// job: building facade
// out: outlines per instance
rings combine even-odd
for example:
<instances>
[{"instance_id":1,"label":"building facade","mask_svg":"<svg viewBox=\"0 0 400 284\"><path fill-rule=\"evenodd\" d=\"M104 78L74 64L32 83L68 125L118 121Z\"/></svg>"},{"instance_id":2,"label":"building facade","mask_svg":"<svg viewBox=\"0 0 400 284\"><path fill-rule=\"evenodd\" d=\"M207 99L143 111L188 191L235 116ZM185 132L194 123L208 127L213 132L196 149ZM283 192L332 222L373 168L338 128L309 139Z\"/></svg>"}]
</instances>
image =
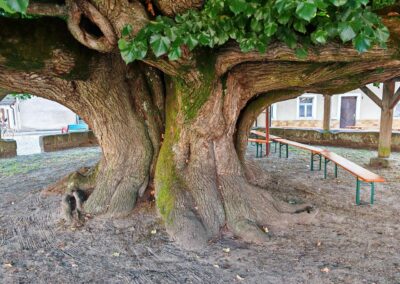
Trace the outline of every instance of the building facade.
<instances>
[{"instance_id":1,"label":"building facade","mask_svg":"<svg viewBox=\"0 0 400 284\"><path fill-rule=\"evenodd\" d=\"M346 128L379 129L381 109L366 95L359 89L343 94L335 95L331 97L331 119L330 124L331 128ZM276 103L271 106L271 127L277 127L323 128L324 106L324 96L320 94L307 93L297 98ZM400 102L394 109L393 130L400 130ZM255 126L265 126L265 112L263 112L255 122ZM377 87L371 85L367 86L376 93L381 99L383 86ZM396 83L396 88L400 88L400 83Z\"/></svg>"},{"instance_id":2,"label":"building facade","mask_svg":"<svg viewBox=\"0 0 400 284\"><path fill-rule=\"evenodd\" d=\"M65 127L69 124L75 124L80 119L77 115L69 109L56 102L37 97L33 97L29 99L21 100L8 96L0 102L0 121L6 121L8 128L17 131L15 132L34 131L38 131L61 130L61 128Z\"/></svg>"}]
</instances>

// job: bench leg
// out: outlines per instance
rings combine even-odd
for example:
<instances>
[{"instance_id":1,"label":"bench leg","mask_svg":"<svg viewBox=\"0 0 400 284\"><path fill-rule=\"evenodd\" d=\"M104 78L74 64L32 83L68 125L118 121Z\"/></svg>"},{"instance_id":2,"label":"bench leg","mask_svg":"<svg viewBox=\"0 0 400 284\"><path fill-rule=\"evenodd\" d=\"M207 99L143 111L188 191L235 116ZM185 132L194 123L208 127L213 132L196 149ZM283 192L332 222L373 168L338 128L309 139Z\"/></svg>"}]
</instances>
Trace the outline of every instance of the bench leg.
<instances>
[{"instance_id":1,"label":"bench leg","mask_svg":"<svg viewBox=\"0 0 400 284\"><path fill-rule=\"evenodd\" d=\"M358 177L357 176L356 185L356 205L360 205L360 181Z\"/></svg>"},{"instance_id":2,"label":"bench leg","mask_svg":"<svg viewBox=\"0 0 400 284\"><path fill-rule=\"evenodd\" d=\"M277 142L274 142L275 150L274 148L274 153L277 153Z\"/></svg>"},{"instance_id":3,"label":"bench leg","mask_svg":"<svg viewBox=\"0 0 400 284\"><path fill-rule=\"evenodd\" d=\"M338 167L336 163L335 165L335 178L339 177L338 176Z\"/></svg>"},{"instance_id":4,"label":"bench leg","mask_svg":"<svg viewBox=\"0 0 400 284\"><path fill-rule=\"evenodd\" d=\"M311 153L310 169L312 171L314 171L314 153Z\"/></svg>"},{"instance_id":5,"label":"bench leg","mask_svg":"<svg viewBox=\"0 0 400 284\"><path fill-rule=\"evenodd\" d=\"M279 143L279 158L281 158L281 151L282 145L283 144Z\"/></svg>"},{"instance_id":6,"label":"bench leg","mask_svg":"<svg viewBox=\"0 0 400 284\"><path fill-rule=\"evenodd\" d=\"M371 182L371 186L370 199L370 204L372 205L374 204L374 200L375 190L374 182Z\"/></svg>"},{"instance_id":7,"label":"bench leg","mask_svg":"<svg viewBox=\"0 0 400 284\"><path fill-rule=\"evenodd\" d=\"M319 171L321 171L322 165L322 155L321 154L317 154L319 155Z\"/></svg>"},{"instance_id":8,"label":"bench leg","mask_svg":"<svg viewBox=\"0 0 400 284\"><path fill-rule=\"evenodd\" d=\"M287 147L289 147L287 143L286 145L286 158L288 158L289 154L289 148Z\"/></svg>"},{"instance_id":9,"label":"bench leg","mask_svg":"<svg viewBox=\"0 0 400 284\"><path fill-rule=\"evenodd\" d=\"M328 178L327 177L327 165L330 160L325 157L324 160L324 179Z\"/></svg>"}]
</instances>

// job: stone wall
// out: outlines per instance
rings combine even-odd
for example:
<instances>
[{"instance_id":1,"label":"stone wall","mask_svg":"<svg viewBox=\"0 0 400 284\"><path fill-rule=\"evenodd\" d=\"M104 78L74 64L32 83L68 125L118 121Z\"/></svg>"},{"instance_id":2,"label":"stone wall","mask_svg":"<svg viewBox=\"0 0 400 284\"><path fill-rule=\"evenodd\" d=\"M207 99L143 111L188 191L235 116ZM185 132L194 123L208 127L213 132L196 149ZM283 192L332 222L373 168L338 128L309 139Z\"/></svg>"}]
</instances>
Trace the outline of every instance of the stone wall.
<instances>
[{"instance_id":1,"label":"stone wall","mask_svg":"<svg viewBox=\"0 0 400 284\"><path fill-rule=\"evenodd\" d=\"M375 131L331 131L326 133L321 130L313 129L280 128L271 128L270 130L271 134L290 140L308 144L332 146L338 146L354 148L363 148L376 150L378 146L379 132ZM396 132L392 134L392 151L400 151L400 132Z\"/></svg>"},{"instance_id":2,"label":"stone wall","mask_svg":"<svg viewBox=\"0 0 400 284\"><path fill-rule=\"evenodd\" d=\"M86 147L97 146L98 144L97 140L95 136L92 131L87 132L79 132L63 134L44 136L40 137L44 152L49 152L67 149L79 147Z\"/></svg>"},{"instance_id":3,"label":"stone wall","mask_svg":"<svg viewBox=\"0 0 400 284\"><path fill-rule=\"evenodd\" d=\"M17 155L17 145L15 141L13 140L4 140L0 139L0 158L8 158L13 157Z\"/></svg>"},{"instance_id":4,"label":"stone wall","mask_svg":"<svg viewBox=\"0 0 400 284\"><path fill-rule=\"evenodd\" d=\"M272 120L272 127L282 127L303 128L322 128L323 122L322 120ZM358 121L357 119L355 127L358 127L362 129L374 130L378 130L380 126L380 120L368 119L363 119ZM393 130L400 131L400 119L395 118L393 121ZM331 128L340 128L340 121L337 119L331 119Z\"/></svg>"}]
</instances>

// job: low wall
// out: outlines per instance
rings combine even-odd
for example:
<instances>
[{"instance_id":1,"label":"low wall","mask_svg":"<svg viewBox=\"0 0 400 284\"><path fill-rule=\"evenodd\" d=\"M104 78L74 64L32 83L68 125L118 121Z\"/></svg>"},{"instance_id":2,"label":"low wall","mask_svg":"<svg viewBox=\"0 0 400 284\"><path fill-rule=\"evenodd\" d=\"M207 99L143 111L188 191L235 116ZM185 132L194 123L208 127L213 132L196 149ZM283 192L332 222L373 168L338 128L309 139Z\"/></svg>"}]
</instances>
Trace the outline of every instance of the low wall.
<instances>
[{"instance_id":1,"label":"low wall","mask_svg":"<svg viewBox=\"0 0 400 284\"><path fill-rule=\"evenodd\" d=\"M0 139L0 158L6 158L15 157L17 154L17 146L16 141L12 140L4 140Z\"/></svg>"},{"instance_id":2,"label":"low wall","mask_svg":"<svg viewBox=\"0 0 400 284\"><path fill-rule=\"evenodd\" d=\"M277 136L298 142L309 144L344 147L372 149L376 150L378 146L379 132L373 131L339 131L335 130L328 132L323 132L322 130L314 129L283 128L271 128L270 133ZM392 151L400 151L400 132L396 132L392 134Z\"/></svg>"},{"instance_id":3,"label":"low wall","mask_svg":"<svg viewBox=\"0 0 400 284\"><path fill-rule=\"evenodd\" d=\"M74 148L81 147L86 147L97 146L98 142L95 136L92 131L87 132L79 132L63 134L44 136L40 137L44 152L49 152L61 150Z\"/></svg>"}]
</instances>

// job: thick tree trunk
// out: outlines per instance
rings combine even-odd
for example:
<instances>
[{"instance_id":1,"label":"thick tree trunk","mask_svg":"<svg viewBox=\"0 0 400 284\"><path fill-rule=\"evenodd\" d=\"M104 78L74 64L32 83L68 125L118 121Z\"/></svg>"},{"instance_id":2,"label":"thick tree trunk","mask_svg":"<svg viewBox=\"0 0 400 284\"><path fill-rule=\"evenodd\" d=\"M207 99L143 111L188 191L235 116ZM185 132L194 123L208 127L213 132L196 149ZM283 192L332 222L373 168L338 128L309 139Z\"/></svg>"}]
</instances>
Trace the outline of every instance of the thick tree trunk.
<instances>
[{"instance_id":1,"label":"thick tree trunk","mask_svg":"<svg viewBox=\"0 0 400 284\"><path fill-rule=\"evenodd\" d=\"M153 176L154 166L159 150L163 125L161 112L163 108L164 92L157 70L138 64L127 66L118 55L97 55L90 64L90 74L87 80L79 80L65 81L61 79L45 77L38 74L7 71L7 78L0 78L0 86L8 90L20 92L26 92L56 101L68 107L82 117L94 132L102 150L102 158L96 169L88 176L74 174L59 185L66 186L68 190L78 187L88 188L94 184L94 190L85 204L85 210L90 213L102 214L106 213L111 216L125 216L134 208L138 196L142 194L147 187Z\"/></svg>"},{"instance_id":2,"label":"thick tree trunk","mask_svg":"<svg viewBox=\"0 0 400 284\"><path fill-rule=\"evenodd\" d=\"M157 89L154 85L149 88L148 82L160 80L147 68L138 64L127 67L119 57L112 56L103 62L88 82L77 82L77 91L79 92L83 116L94 131L102 149L103 156L99 164L95 189L85 204L85 211L92 213L106 213L111 216L123 216L129 214L133 208L138 197L143 194L153 176L153 166L159 150L161 137L162 123L160 114L156 104L161 103L156 100L162 98L164 94L154 93L163 90ZM145 73L149 76L154 76L147 80Z\"/></svg>"},{"instance_id":3,"label":"thick tree trunk","mask_svg":"<svg viewBox=\"0 0 400 284\"><path fill-rule=\"evenodd\" d=\"M300 213L308 209L308 205L292 207L283 202L274 200L267 191L251 184L245 174L245 164L239 159L234 144L235 126L243 104L239 95L243 90L234 78L228 78L227 83L228 89L224 90L220 81L215 79L206 66L198 68L209 72L200 72L198 81L203 83L196 88L189 88L177 80L170 80L167 85L167 120L165 138L157 165L156 174L156 202L159 211L165 221L167 230L171 236L189 250L205 245L208 240L218 236L221 228L225 225L238 236L249 242L261 242L269 238L262 227L275 228L285 226L294 223L311 221L314 214Z\"/></svg>"},{"instance_id":4,"label":"thick tree trunk","mask_svg":"<svg viewBox=\"0 0 400 284\"><path fill-rule=\"evenodd\" d=\"M378 150L378 158L389 158L391 153L391 139L392 135L393 113L393 109L391 106L392 98L395 92L395 80L390 80L385 82L383 88L382 106L381 110L380 129L379 141Z\"/></svg>"}]
</instances>

